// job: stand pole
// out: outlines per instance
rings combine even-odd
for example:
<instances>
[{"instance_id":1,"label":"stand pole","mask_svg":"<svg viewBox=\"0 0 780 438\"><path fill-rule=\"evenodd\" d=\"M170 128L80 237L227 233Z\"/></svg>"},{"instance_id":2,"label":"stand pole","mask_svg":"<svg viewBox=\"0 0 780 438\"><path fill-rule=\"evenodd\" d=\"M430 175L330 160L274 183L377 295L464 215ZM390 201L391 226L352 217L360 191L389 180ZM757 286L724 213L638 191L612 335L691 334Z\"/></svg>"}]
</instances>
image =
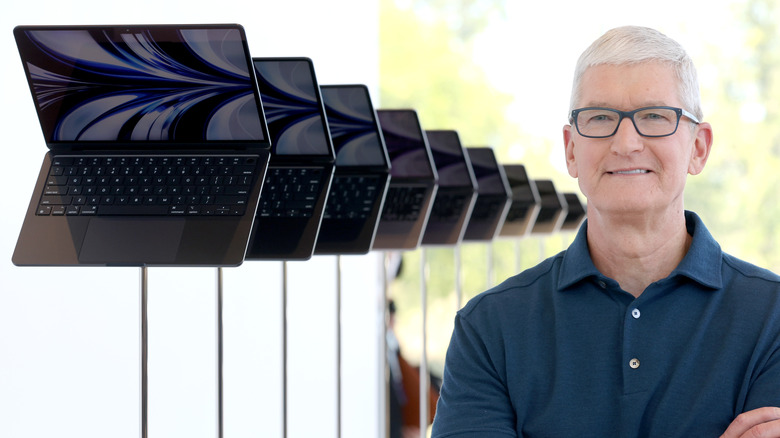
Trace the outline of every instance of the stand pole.
<instances>
[{"instance_id":1,"label":"stand pole","mask_svg":"<svg viewBox=\"0 0 780 438\"><path fill-rule=\"evenodd\" d=\"M283 438L286 438L288 430L287 423L288 414L287 403L288 382L287 381L287 364L288 360L287 355L287 294L288 286L287 282L288 276L287 261L283 261L282 264L282 379L283 383L282 394L282 434Z\"/></svg>"},{"instance_id":2,"label":"stand pole","mask_svg":"<svg viewBox=\"0 0 780 438\"><path fill-rule=\"evenodd\" d=\"M462 305L463 294L463 290L461 267L462 264L461 259L461 244L456 244L454 248L455 281L456 301L456 311L461 309Z\"/></svg>"},{"instance_id":3,"label":"stand pole","mask_svg":"<svg viewBox=\"0 0 780 438\"><path fill-rule=\"evenodd\" d=\"M342 282L341 276L342 268L342 262L341 255L336 255L336 343L336 429L336 437L341 437L341 422L342 400L341 388L342 374L342 369L341 354L342 350L341 339L341 316Z\"/></svg>"},{"instance_id":4,"label":"stand pole","mask_svg":"<svg viewBox=\"0 0 780 438\"><path fill-rule=\"evenodd\" d=\"M218 438L222 438L224 433L223 424L224 416L223 393L223 272L222 267L218 267L216 275L216 327L217 331L216 354L217 362L216 366L217 370L217 434Z\"/></svg>"},{"instance_id":5,"label":"stand pole","mask_svg":"<svg viewBox=\"0 0 780 438\"><path fill-rule=\"evenodd\" d=\"M493 288L494 283L494 268L493 251L493 247L492 240L486 244L487 250L487 289Z\"/></svg>"},{"instance_id":6,"label":"stand pole","mask_svg":"<svg viewBox=\"0 0 780 438\"><path fill-rule=\"evenodd\" d=\"M148 276L147 269L145 266L140 268L140 390L141 394L140 407L140 432L141 438L148 438L148 320L147 315L148 281Z\"/></svg>"},{"instance_id":7,"label":"stand pole","mask_svg":"<svg viewBox=\"0 0 780 438\"><path fill-rule=\"evenodd\" d=\"M420 365L420 391L419 395L420 401L420 438L424 438L427 436L428 418L428 403L429 377L427 359L427 274L427 250L423 247L421 251L421 263L420 267L421 289L422 336L422 347Z\"/></svg>"},{"instance_id":8,"label":"stand pole","mask_svg":"<svg viewBox=\"0 0 780 438\"><path fill-rule=\"evenodd\" d=\"M385 250L383 258L383 267L382 272L383 286L381 295L378 299L379 319L381 326L378 331L379 335L378 367L379 371L378 388L378 437L388 437L390 434L390 426L389 377L387 349L387 302L390 280L388 272L390 265L390 252Z\"/></svg>"}]
</instances>

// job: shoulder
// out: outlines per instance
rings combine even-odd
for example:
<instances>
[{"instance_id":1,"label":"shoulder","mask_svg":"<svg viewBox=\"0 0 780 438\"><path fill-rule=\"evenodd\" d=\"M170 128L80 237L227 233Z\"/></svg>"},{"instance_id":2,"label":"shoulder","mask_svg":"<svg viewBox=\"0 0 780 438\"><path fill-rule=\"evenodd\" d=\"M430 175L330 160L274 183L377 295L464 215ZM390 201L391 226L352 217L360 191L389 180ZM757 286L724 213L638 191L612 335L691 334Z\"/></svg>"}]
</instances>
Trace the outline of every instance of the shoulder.
<instances>
[{"instance_id":1,"label":"shoulder","mask_svg":"<svg viewBox=\"0 0 780 438\"><path fill-rule=\"evenodd\" d=\"M503 314L505 309L519 309L531 307L532 303L542 300L550 296L557 286L561 265L565 251L543 261L537 265L507 279L501 283L481 293L469 300L465 306L458 312L462 317L477 318L482 316L491 318Z\"/></svg>"},{"instance_id":2,"label":"shoulder","mask_svg":"<svg viewBox=\"0 0 780 438\"><path fill-rule=\"evenodd\" d=\"M724 270L723 275L731 278L736 281L749 282L757 286L763 286L780 293L780 275L751 263L724 252L722 256Z\"/></svg>"}]
</instances>

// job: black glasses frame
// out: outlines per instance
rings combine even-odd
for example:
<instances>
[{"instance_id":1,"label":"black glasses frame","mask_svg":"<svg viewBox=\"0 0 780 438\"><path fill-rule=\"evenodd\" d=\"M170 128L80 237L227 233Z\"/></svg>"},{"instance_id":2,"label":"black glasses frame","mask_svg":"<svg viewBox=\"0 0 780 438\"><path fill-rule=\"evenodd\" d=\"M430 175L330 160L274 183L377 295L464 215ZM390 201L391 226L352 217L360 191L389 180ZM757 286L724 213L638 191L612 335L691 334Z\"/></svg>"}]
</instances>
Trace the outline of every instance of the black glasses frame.
<instances>
[{"instance_id":1,"label":"black glasses frame","mask_svg":"<svg viewBox=\"0 0 780 438\"><path fill-rule=\"evenodd\" d=\"M569 123L574 125L580 135L589 138L606 138L615 135L621 124L624 118L629 118L634 126L638 134L644 137L656 138L670 136L676 133L681 117L684 116L691 120L691 122L697 125L701 122L691 113L682 108L666 106L650 106L628 111L621 111L616 109L603 107L586 107L573 110L570 116ZM637 112L653 109L662 109L673 110L677 116L675 127L671 133L662 135L647 135L642 133L637 126L634 116ZM619 119L614 131L608 135L596 136L583 134L580 130L577 121L579 113L586 110L604 110L613 112L619 115Z\"/></svg>"}]
</instances>

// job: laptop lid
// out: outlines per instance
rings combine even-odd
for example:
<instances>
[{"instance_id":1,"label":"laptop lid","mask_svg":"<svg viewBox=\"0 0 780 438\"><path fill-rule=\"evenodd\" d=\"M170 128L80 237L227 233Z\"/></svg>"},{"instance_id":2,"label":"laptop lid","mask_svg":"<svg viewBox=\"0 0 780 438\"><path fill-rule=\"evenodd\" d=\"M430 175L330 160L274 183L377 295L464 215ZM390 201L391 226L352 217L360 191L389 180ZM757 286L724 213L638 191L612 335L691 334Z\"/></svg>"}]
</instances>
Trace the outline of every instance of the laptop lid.
<instances>
[{"instance_id":1,"label":"laptop lid","mask_svg":"<svg viewBox=\"0 0 780 438\"><path fill-rule=\"evenodd\" d=\"M534 183L528 176L524 165L520 164L504 164L503 167L512 192L512 202L502 227L499 233L500 237L520 237L529 233L541 207L541 201L538 192Z\"/></svg>"},{"instance_id":2,"label":"laptop lid","mask_svg":"<svg viewBox=\"0 0 780 438\"><path fill-rule=\"evenodd\" d=\"M132 150L156 151L162 149L234 150L238 148L269 148L270 142L243 29L237 25L149 25L145 26L18 26L14 31L46 143L55 152L96 149L105 151Z\"/></svg>"},{"instance_id":3,"label":"laptop lid","mask_svg":"<svg viewBox=\"0 0 780 438\"><path fill-rule=\"evenodd\" d=\"M13 30L44 137L51 152L45 156L12 260L18 265L237 266L243 260L264 173L269 157L270 141L243 28L234 24L206 24L202 25L18 26ZM97 198L98 194L71 196L78 184L73 178L67 180L68 198L84 200L84 205L70 205L56 214L41 207L50 185L49 169L74 160L65 170L76 169L77 160L91 164L78 170L83 180L110 174L114 169L140 180L152 177L147 171L152 167L173 171L174 156L185 162L176 172L202 159L214 164L213 158L237 160L248 164L239 196L247 202L241 209L223 210L221 200L206 197L215 203L205 209L201 193L189 195L177 207L153 207L154 212L137 213L120 206L104 216L103 208L113 196ZM119 155L135 157L121 168L110 164ZM210 191L212 182L205 180L198 190ZM143 204L157 197L155 192L147 194Z\"/></svg>"},{"instance_id":4,"label":"laptop lid","mask_svg":"<svg viewBox=\"0 0 780 438\"><path fill-rule=\"evenodd\" d=\"M305 260L312 257L333 174L335 155L320 89L312 60L305 57L275 57L271 58L253 58L272 143L271 156L268 174L262 193L247 257L251 260Z\"/></svg>"},{"instance_id":5,"label":"laptop lid","mask_svg":"<svg viewBox=\"0 0 780 438\"><path fill-rule=\"evenodd\" d=\"M463 240L480 240L484 241L491 240L496 236L504 221L511 199L510 188L502 167L498 163L492 148L486 147L468 147L466 149L471 161L478 184L478 196L470 217Z\"/></svg>"},{"instance_id":6,"label":"laptop lid","mask_svg":"<svg viewBox=\"0 0 780 438\"><path fill-rule=\"evenodd\" d=\"M438 177L428 142L416 111L412 109L378 109L377 116L391 162L391 177L390 188L384 204L376 237L372 249L412 249L418 246L422 238L422 234L429 216L432 198L437 188Z\"/></svg>"},{"instance_id":7,"label":"laptop lid","mask_svg":"<svg viewBox=\"0 0 780 438\"><path fill-rule=\"evenodd\" d=\"M468 218L477 196L477 182L469 159L461 143L457 130L425 130L439 178L438 182L439 186L434 201L432 209L424 234L422 244L427 245L450 245L457 244L462 238Z\"/></svg>"},{"instance_id":8,"label":"laptop lid","mask_svg":"<svg viewBox=\"0 0 780 438\"><path fill-rule=\"evenodd\" d=\"M321 85L321 91L325 105L328 123L336 152L336 168L314 254L366 254L371 248L379 221L379 216L389 183L390 163L383 137L380 131L368 88L362 84Z\"/></svg>"},{"instance_id":9,"label":"laptop lid","mask_svg":"<svg viewBox=\"0 0 780 438\"><path fill-rule=\"evenodd\" d=\"M573 192L562 193L567 205L567 214L561 225L560 231L577 231L586 216L586 208L580 200L579 196Z\"/></svg>"},{"instance_id":10,"label":"laptop lid","mask_svg":"<svg viewBox=\"0 0 780 438\"><path fill-rule=\"evenodd\" d=\"M553 181L549 180L534 180L539 194L541 202L541 208L532 229L532 234L547 234L559 231L561 225L567 213L568 207L566 200L561 193L556 190Z\"/></svg>"}]
</instances>

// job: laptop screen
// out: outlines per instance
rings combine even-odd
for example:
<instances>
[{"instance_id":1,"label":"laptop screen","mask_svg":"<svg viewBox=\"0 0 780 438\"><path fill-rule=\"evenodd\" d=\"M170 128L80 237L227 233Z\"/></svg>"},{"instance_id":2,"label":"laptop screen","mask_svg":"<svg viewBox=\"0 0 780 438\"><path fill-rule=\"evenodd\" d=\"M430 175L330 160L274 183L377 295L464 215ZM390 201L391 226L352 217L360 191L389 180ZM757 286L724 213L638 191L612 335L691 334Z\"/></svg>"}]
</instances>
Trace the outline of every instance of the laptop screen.
<instances>
[{"instance_id":1,"label":"laptop screen","mask_svg":"<svg viewBox=\"0 0 780 438\"><path fill-rule=\"evenodd\" d=\"M257 73L259 86L272 143L272 153L278 155L311 155L332 156L331 140L319 87L316 81L312 60L305 58L254 58L253 62Z\"/></svg>"},{"instance_id":2,"label":"laptop screen","mask_svg":"<svg viewBox=\"0 0 780 438\"><path fill-rule=\"evenodd\" d=\"M431 165L426 145L426 141L415 110L377 110L377 115L391 161L391 177L435 177Z\"/></svg>"},{"instance_id":3,"label":"laptop screen","mask_svg":"<svg viewBox=\"0 0 780 438\"><path fill-rule=\"evenodd\" d=\"M362 85L328 85L320 87L325 107L329 126L336 154L336 166L387 166L387 161L383 139L379 131L374 111L367 88Z\"/></svg>"},{"instance_id":4,"label":"laptop screen","mask_svg":"<svg viewBox=\"0 0 780 438\"><path fill-rule=\"evenodd\" d=\"M463 150L457 132L450 130L428 130L426 134L437 171L439 179L439 187L473 187L472 180Z\"/></svg>"},{"instance_id":5,"label":"laptop screen","mask_svg":"<svg viewBox=\"0 0 780 438\"><path fill-rule=\"evenodd\" d=\"M481 194L506 194L506 188L503 183L493 151L487 147L480 147L478 148L468 148L469 157L478 183L478 192Z\"/></svg>"},{"instance_id":6,"label":"laptop screen","mask_svg":"<svg viewBox=\"0 0 780 438\"><path fill-rule=\"evenodd\" d=\"M511 188L513 200L522 201L535 202L535 197L533 188L523 165L505 165L504 168L506 176Z\"/></svg>"},{"instance_id":7,"label":"laptop screen","mask_svg":"<svg viewBox=\"0 0 780 438\"><path fill-rule=\"evenodd\" d=\"M240 26L207 26L54 27L18 27L15 32L20 54L28 76L45 137L48 142L132 142L197 143L207 141L267 141L267 136L243 30Z\"/></svg>"}]
</instances>

